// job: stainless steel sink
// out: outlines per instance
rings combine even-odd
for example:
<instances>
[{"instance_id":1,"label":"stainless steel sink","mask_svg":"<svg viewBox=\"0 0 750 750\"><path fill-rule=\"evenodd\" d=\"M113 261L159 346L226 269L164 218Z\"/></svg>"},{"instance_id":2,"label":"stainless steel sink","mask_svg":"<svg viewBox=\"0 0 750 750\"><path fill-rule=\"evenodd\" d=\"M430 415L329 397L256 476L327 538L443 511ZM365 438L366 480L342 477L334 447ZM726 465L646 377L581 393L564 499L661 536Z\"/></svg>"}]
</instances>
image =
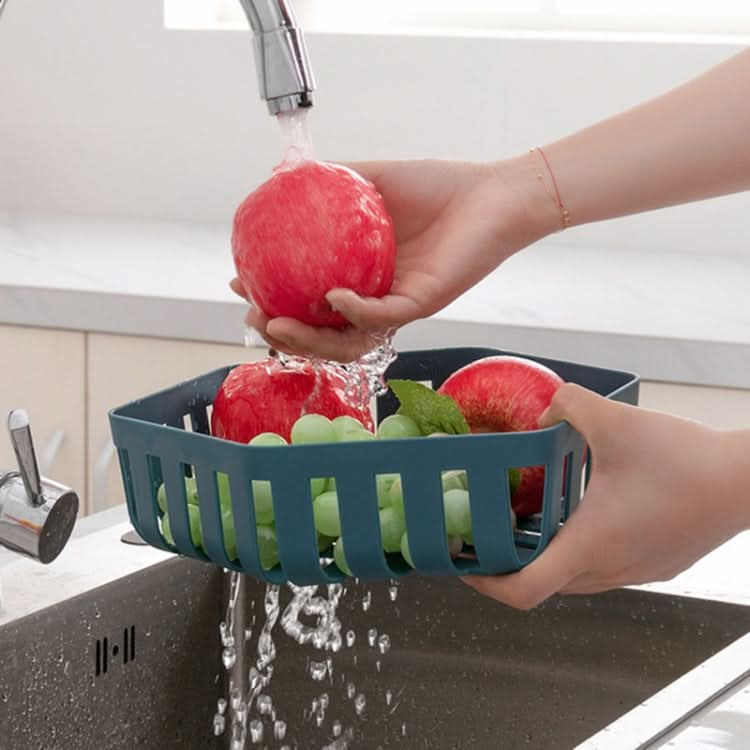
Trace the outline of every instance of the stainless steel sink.
<instances>
[{"instance_id":1,"label":"stainless steel sink","mask_svg":"<svg viewBox=\"0 0 750 750\"><path fill-rule=\"evenodd\" d=\"M315 649L292 642L277 626L273 633L278 652L269 694L288 727L285 742L275 740L267 720L263 742L249 747L322 748L332 741L334 720L353 731L350 748L572 748L750 630L750 607L627 589L593 597L556 599L529 613L516 612L477 595L458 581L411 578L399 582L396 602L391 602L388 584L349 586L339 609L343 630L354 629L357 641L334 655L332 679L316 683L309 674L309 661L324 658ZM228 694L218 629L226 607L227 575L201 562L171 557L0 626L0 749L5 750L106 750L110 748L227 748L228 733L215 738L212 725L217 699ZM248 675L263 610L264 585L246 580L248 625L255 619L254 634L234 673ZM326 691L330 703L320 728L311 713L311 701ZM390 635L392 647L385 655L367 642L370 629ZM356 714L348 683L367 698L363 715ZM128 547L118 544L100 553L128 557ZM369 590L373 604L363 610L362 599Z\"/></svg>"}]
</instances>

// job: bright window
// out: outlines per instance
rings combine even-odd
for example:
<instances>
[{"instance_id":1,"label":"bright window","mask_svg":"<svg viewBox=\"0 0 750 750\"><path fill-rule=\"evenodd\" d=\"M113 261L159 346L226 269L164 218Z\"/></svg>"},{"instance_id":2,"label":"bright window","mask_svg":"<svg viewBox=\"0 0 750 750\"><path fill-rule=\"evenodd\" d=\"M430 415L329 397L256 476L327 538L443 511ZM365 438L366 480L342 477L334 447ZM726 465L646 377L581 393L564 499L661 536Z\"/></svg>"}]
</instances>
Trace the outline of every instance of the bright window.
<instances>
[{"instance_id":1,"label":"bright window","mask_svg":"<svg viewBox=\"0 0 750 750\"><path fill-rule=\"evenodd\" d=\"M619 32L745 35L750 34L750 0L291 0L300 24L307 31L369 32L373 33L406 32L420 33L445 32L499 33L508 32ZM165 0L165 21L169 28L248 28L239 0Z\"/></svg>"}]
</instances>

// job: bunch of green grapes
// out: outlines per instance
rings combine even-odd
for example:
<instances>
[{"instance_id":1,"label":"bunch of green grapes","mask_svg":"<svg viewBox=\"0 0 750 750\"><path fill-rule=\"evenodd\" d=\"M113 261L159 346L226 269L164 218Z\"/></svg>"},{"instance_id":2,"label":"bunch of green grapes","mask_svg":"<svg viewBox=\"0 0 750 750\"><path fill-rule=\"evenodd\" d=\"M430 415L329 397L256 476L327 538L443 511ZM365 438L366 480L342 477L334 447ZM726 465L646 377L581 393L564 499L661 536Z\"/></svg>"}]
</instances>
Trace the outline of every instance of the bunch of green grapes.
<instances>
[{"instance_id":1,"label":"bunch of green grapes","mask_svg":"<svg viewBox=\"0 0 750 750\"><path fill-rule=\"evenodd\" d=\"M372 433L353 417L343 416L331 420L319 414L308 414L298 418L291 431L291 444L298 445L423 437L415 420L405 415L392 415L381 421L376 433ZM401 476L397 474L376 475L376 489L379 511L381 545L385 553L397 553L414 568L409 548ZM321 554L332 552L336 565L345 574L352 575L345 555L335 478L311 478L314 522ZM466 473L459 470L442 472L444 514L448 545L451 555L457 555L465 544L473 545L469 496ZM271 482L266 480L253 480L252 487L260 562L264 569L274 568L279 562ZM230 560L237 560L236 535L228 476L217 472L217 487L221 509L225 550ZM197 487L194 478L185 478L191 539L196 548L203 548ZM158 489L157 500L162 513L161 528L165 541L174 546L166 504L164 485ZM258 435L250 441L250 446L286 446L286 440L278 434L267 432Z\"/></svg>"}]
</instances>

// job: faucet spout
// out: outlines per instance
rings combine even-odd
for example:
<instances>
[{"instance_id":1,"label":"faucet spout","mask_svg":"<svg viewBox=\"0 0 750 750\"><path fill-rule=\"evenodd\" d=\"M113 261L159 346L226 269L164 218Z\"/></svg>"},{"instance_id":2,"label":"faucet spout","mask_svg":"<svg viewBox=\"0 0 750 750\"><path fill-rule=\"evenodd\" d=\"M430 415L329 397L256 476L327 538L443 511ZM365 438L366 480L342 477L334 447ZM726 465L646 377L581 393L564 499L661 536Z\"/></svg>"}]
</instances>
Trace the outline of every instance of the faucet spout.
<instances>
[{"instance_id":1,"label":"faucet spout","mask_svg":"<svg viewBox=\"0 0 750 750\"><path fill-rule=\"evenodd\" d=\"M240 0L252 30L260 97L266 101L270 113L274 115L312 106L312 95L315 85L303 35L299 27L289 0Z\"/></svg>"}]
</instances>

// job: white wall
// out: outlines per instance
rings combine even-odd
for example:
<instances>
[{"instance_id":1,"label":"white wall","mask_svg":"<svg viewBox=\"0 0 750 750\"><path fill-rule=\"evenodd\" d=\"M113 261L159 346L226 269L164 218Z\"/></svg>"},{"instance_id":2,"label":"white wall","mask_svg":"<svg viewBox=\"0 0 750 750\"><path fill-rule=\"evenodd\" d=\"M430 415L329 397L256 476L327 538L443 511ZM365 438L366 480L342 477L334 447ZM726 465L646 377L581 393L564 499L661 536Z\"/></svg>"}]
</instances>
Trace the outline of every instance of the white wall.
<instances>
[{"instance_id":1,"label":"white wall","mask_svg":"<svg viewBox=\"0 0 750 750\"><path fill-rule=\"evenodd\" d=\"M10 0L0 23L0 209L148 216L226 222L243 196L266 177L281 152L275 124L258 98L249 31L165 31L160 0L65 0ZM310 34L309 48L319 87L312 123L318 156L332 160L424 156L484 160L511 154L553 139L671 87L732 54L738 47L714 43L324 35ZM565 242L698 252L750 253L749 195L742 195L574 230Z\"/></svg>"}]
</instances>

